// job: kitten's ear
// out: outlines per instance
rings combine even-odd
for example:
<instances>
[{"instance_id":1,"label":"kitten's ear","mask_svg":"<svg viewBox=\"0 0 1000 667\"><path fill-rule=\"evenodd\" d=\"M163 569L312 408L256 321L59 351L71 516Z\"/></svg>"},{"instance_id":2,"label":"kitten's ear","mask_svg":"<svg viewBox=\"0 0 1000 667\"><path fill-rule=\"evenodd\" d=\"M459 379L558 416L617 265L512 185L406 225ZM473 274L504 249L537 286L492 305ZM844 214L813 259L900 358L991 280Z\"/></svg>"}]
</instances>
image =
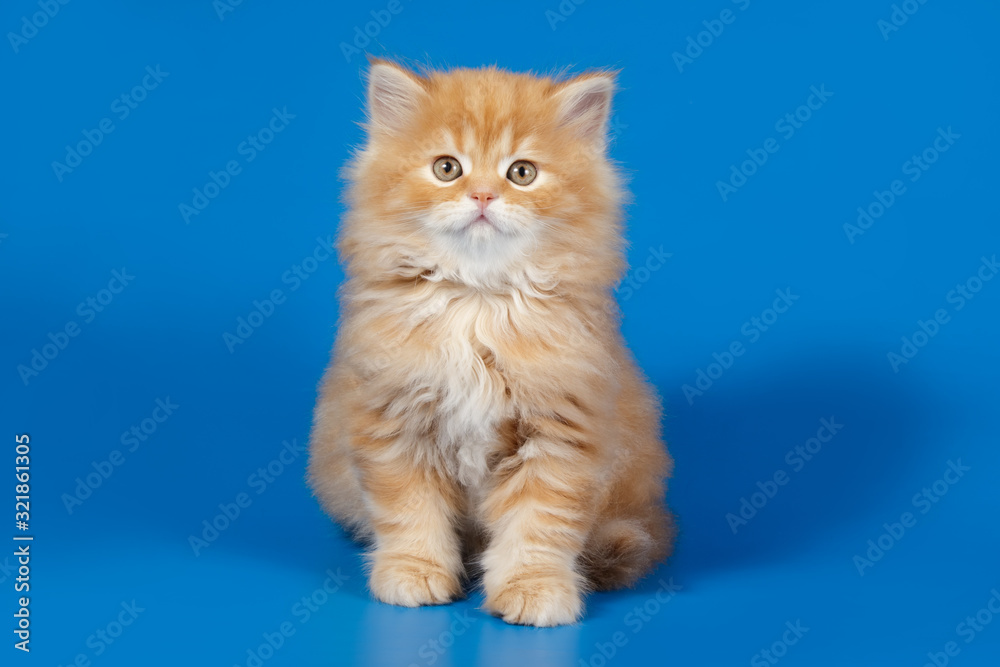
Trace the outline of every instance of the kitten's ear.
<instances>
[{"instance_id":1,"label":"kitten's ear","mask_svg":"<svg viewBox=\"0 0 1000 667\"><path fill-rule=\"evenodd\" d=\"M417 107L421 98L425 93L421 78L396 64L386 60L372 59L368 73L367 107L372 126L390 132L395 132L405 126Z\"/></svg>"},{"instance_id":2,"label":"kitten's ear","mask_svg":"<svg viewBox=\"0 0 1000 667\"><path fill-rule=\"evenodd\" d=\"M611 101L615 87L615 74L601 72L578 76L562 84L557 94L560 106L560 121L563 125L574 127L581 137L589 141L603 145L606 139L606 132L611 106Z\"/></svg>"}]
</instances>

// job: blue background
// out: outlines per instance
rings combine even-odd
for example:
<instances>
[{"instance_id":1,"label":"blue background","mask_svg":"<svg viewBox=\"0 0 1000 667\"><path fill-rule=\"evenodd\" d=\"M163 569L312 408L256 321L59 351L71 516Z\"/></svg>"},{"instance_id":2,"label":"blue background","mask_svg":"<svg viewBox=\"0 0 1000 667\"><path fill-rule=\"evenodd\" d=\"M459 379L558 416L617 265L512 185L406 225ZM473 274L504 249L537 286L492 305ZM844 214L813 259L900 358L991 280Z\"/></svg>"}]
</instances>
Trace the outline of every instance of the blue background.
<instances>
[{"instance_id":1,"label":"blue background","mask_svg":"<svg viewBox=\"0 0 1000 667\"><path fill-rule=\"evenodd\" d=\"M959 625L985 607L1000 582L997 428L1000 280L988 282L960 309L947 295L998 252L998 8L995 2L930 0L885 38L877 22L891 20L891 2L711 1L646 5L591 0L579 6L556 2L459 6L404 0L396 15L380 0L358 4L246 2L220 17L210 0L168 3L70 2L24 43L0 45L3 134L0 214L2 462L13 467L14 434L30 432L32 445L32 654L13 650L11 545L0 558L3 664L71 664L81 653L96 665L246 665L269 632L295 629L264 665L436 665L771 664L758 652L773 649L787 665L922 664L954 640L956 666L995 664L1000 652L1000 617L971 637ZM613 122L613 155L629 173L636 202L629 208L630 263L642 268L655 250L672 254L657 271L631 273L637 288L620 292L628 341L666 401L665 431L678 466L669 496L683 527L675 557L633 591L593 595L579 626L541 630L511 627L478 611L480 594L448 607L405 610L374 603L367 594L358 550L323 516L303 484L304 454L290 455L263 489L255 472L278 458L285 441L305 445L316 388L336 329L335 289L343 277L335 259L318 262L295 290L289 274L335 231L340 213L338 170L360 138L363 54L343 51L374 12L388 22L362 50L445 66L499 65L516 70L622 68ZM197 557L188 540L242 492L252 501ZM52 166L106 117L115 129L61 181ZM178 209L233 159L242 170L187 224ZM277 288L286 300L231 352L222 338ZM911 360L894 370L887 357L941 308L949 318ZM781 147L724 201L717 184L772 137ZM898 178L907 188L864 233L850 240L844 229ZM125 461L70 513L62 500L116 449ZM916 521L861 575L855 560L907 511ZM268 124L276 107L296 116L251 162L238 148ZM77 308L123 269L135 278L91 321ZM170 73L123 119L112 101L142 82L147 65ZM844 425L801 470L785 456L815 435L823 418ZM167 398L179 407L132 452L120 440ZM774 125L809 99L811 85L833 93L790 138ZM81 328L36 376L17 371L71 321ZM903 164L933 145L939 129L961 135L913 182ZM111 645L88 639L134 600L143 610ZM732 21L679 70L674 58L726 9ZM735 534L726 517L759 490L758 481L774 493ZM0 31L18 33L38 4L16 0L0 9ZM951 461L970 468L931 505L912 500L943 477ZM756 328L781 288L799 297L766 331ZM709 366L738 340L745 351L725 369ZM684 396L701 370L717 376L702 395ZM794 645L781 646L787 623L809 628ZM662 605L656 591L670 579L680 590ZM307 619L296 604L309 595L321 601ZM341 576L336 593L322 591L327 569ZM766 485L778 470L788 475L783 487Z\"/></svg>"}]
</instances>

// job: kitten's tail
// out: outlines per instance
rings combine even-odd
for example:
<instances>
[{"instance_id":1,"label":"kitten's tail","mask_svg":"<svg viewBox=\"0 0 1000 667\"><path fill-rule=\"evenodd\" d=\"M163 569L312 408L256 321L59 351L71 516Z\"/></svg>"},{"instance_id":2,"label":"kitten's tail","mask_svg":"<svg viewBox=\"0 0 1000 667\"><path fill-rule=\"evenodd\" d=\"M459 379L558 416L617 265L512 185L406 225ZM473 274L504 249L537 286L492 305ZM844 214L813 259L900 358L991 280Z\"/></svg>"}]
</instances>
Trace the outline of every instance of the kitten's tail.
<instances>
[{"instance_id":1,"label":"kitten's tail","mask_svg":"<svg viewBox=\"0 0 1000 667\"><path fill-rule=\"evenodd\" d=\"M646 573L669 556L672 551L677 529L673 514L661 507L654 510L651 517L611 518L597 527L591 535L581 560L582 570L594 590L612 590L632 586Z\"/></svg>"}]
</instances>

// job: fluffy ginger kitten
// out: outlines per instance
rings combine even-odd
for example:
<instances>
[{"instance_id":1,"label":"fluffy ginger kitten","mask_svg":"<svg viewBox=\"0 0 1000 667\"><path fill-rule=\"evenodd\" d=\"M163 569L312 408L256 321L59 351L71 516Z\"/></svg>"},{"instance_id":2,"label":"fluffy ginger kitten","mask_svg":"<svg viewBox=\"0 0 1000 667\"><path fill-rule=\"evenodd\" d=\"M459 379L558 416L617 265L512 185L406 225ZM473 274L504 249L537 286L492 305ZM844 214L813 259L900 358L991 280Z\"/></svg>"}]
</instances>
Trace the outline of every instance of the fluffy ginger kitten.
<instances>
[{"instance_id":1,"label":"fluffy ginger kitten","mask_svg":"<svg viewBox=\"0 0 1000 667\"><path fill-rule=\"evenodd\" d=\"M373 60L368 73L366 142L347 165L348 207L337 244L348 279L341 289L341 321L332 361L321 386L310 444L309 483L329 514L369 545L370 589L378 600L404 606L443 604L461 596L468 566L482 576L486 609L511 623L541 626L568 624L580 619L584 591L629 586L671 551L675 529L662 497L672 463L659 437L659 403L623 342L613 291L624 271L620 210L625 188L606 154L606 133L615 76L599 71L561 80L486 68L417 74L388 61Z\"/></svg>"}]
</instances>

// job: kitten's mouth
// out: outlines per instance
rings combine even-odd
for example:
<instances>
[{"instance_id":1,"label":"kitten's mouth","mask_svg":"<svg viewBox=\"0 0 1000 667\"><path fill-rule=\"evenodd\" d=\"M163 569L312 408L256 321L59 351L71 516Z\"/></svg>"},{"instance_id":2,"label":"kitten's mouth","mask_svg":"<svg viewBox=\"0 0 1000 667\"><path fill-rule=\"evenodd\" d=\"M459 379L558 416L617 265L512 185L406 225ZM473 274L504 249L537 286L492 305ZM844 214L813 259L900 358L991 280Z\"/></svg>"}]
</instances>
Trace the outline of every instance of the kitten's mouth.
<instances>
[{"instance_id":1,"label":"kitten's mouth","mask_svg":"<svg viewBox=\"0 0 1000 667\"><path fill-rule=\"evenodd\" d=\"M484 215L481 214L472 220L467 226L468 229L471 229L479 227L486 227L495 228L495 224Z\"/></svg>"},{"instance_id":2,"label":"kitten's mouth","mask_svg":"<svg viewBox=\"0 0 1000 667\"><path fill-rule=\"evenodd\" d=\"M481 240L492 239L499 235L506 235L507 233L504 226L487 213L483 212L469 217L461 226L453 228L455 233L464 237L480 239Z\"/></svg>"}]
</instances>

